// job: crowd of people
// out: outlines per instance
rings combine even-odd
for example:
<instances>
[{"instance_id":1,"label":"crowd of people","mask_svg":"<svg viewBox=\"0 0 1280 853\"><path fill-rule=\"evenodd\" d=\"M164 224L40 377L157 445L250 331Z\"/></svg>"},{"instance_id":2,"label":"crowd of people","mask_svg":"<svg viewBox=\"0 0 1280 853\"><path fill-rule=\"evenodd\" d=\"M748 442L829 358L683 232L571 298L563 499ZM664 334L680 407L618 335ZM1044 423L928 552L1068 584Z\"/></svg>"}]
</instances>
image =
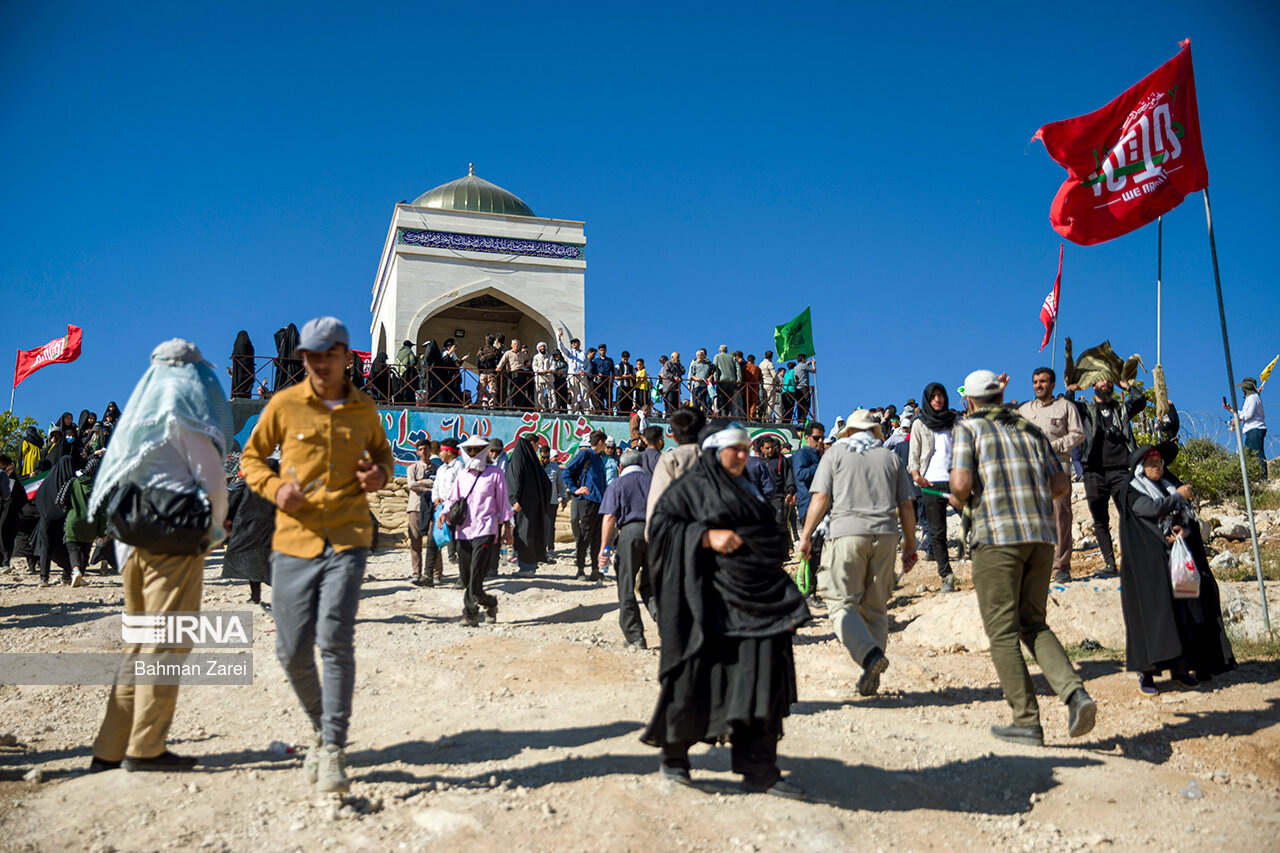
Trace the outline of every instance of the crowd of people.
<instances>
[{"instance_id":1,"label":"crowd of people","mask_svg":"<svg viewBox=\"0 0 1280 853\"><path fill-rule=\"evenodd\" d=\"M500 601L486 586L509 547L516 574L530 578L553 557L557 514L569 509L577 580L598 584L611 571L618 591L620 632L629 647L648 648L642 613L650 613L660 638L659 697L642 740L660 750L659 773L674 784L691 785L689 750L699 742L728 741L744 790L791 798L805 797L777 768L777 746L798 690L792 638L820 600L833 631L861 670L857 693L874 696L889 665L889 602L896 582L919 560L918 542L936 564L943 595L958 589L947 528L949 510L963 516L962 543L992 659L1012 720L990 730L997 739L1036 746L1046 740L1024 648L1068 710L1067 735L1080 738L1092 729L1099 709L1047 623L1049 584L1071 582L1071 480L1077 463L1105 565L1095 577L1120 576L1127 663L1144 695L1160 692L1155 678L1167 671L1174 688L1193 690L1235 666L1195 513L1194 493L1166 469L1178 452L1176 413L1154 425L1160 442L1138 446L1131 424L1140 398L1116 399L1117 374L1056 395L1054 371L1038 367L1029 379L1035 397L1020 405L1005 400L1010 377L979 369L966 376L954 409L944 383L927 383L918 404L856 409L831 427L806 419L799 448L769 432L754 439L736 419L764 400L713 386L717 401L675 406L667 429L635 422L626 446L595 430L563 467L538 437L422 441L408 473L409 578L417 588L441 584L449 563L456 565L463 627L497 620ZM204 554L231 533L223 571L250 582L254 601L270 582L278 661L314 730L302 769L321 791L346 791L345 749L354 686L356 613L374 526L364 495L388 484L395 464L373 399L352 381L348 332L336 318L317 318L295 336L303 378L272 395L241 455L232 453L229 408L199 351L185 340L162 343L122 415L113 405L97 430L59 418L55 442L34 434L18 461L0 456L9 490L3 517L6 550L14 517L47 578L59 542L80 555L108 516L119 543L127 610L198 609ZM179 770L196 763L164 746L178 688L116 685L95 746L91 770ZM203 500L197 554L137 533L117 495L139 489L166 489ZM1187 552L1197 578L1195 595L1170 580L1170 554ZM1118 571L1105 518L1112 499L1120 512L1123 558ZM23 480L39 468L46 476L28 502ZM583 404L598 387L578 381L568 386ZM793 554L802 559L795 579L783 567ZM333 431L343 442L307 440ZM726 374L735 356L721 348Z\"/></svg>"},{"instance_id":2,"label":"crowd of people","mask_svg":"<svg viewBox=\"0 0 1280 853\"><path fill-rule=\"evenodd\" d=\"M780 423L806 423L815 409L813 377L817 370L814 357L806 352L775 363L773 352L765 350L761 358L721 345L713 358L699 348L686 369L679 352L660 355L652 371L644 360L623 349L615 362L606 343L584 349L580 339L565 340L561 331L554 346L539 341L532 351L527 343L500 333L488 334L474 355L461 352L455 339L427 340L418 347L406 339L391 358L386 352L376 353L368 364L353 350L347 368L352 384L380 403L389 404L615 415L673 413L684 405L696 408L711 416ZM229 371L233 398L268 397L305 377L298 351L298 331L291 325L276 332L277 356L259 361L247 332L241 331L234 344Z\"/></svg>"}]
</instances>

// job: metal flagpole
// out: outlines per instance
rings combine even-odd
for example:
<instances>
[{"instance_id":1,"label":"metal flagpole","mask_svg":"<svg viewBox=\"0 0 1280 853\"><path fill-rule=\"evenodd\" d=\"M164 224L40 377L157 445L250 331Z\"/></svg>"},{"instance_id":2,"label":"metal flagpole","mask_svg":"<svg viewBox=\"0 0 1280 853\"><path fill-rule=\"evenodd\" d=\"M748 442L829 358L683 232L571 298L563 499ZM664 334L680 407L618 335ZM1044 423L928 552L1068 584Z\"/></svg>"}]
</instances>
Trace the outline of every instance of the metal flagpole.
<instances>
[{"instance_id":1,"label":"metal flagpole","mask_svg":"<svg viewBox=\"0 0 1280 853\"><path fill-rule=\"evenodd\" d=\"M1157 366L1162 365L1161 353L1162 335L1162 215L1158 220L1157 277L1157 355L1156 362Z\"/></svg>"},{"instance_id":2,"label":"metal flagpole","mask_svg":"<svg viewBox=\"0 0 1280 853\"><path fill-rule=\"evenodd\" d=\"M1056 363L1056 344L1058 327L1060 320L1060 303L1057 307L1057 311L1054 323L1051 356L1051 364L1050 369L1054 370Z\"/></svg>"},{"instance_id":3,"label":"metal flagpole","mask_svg":"<svg viewBox=\"0 0 1280 853\"><path fill-rule=\"evenodd\" d=\"M1203 192L1206 209L1207 224L1219 311L1231 402L1246 505L1250 529L1255 567L1259 588L1264 622L1267 632L1271 632L1266 594L1251 496L1251 490L1247 474L1247 468L1230 352L1228 336L1213 229L1209 194L1206 186Z\"/></svg>"}]
</instances>

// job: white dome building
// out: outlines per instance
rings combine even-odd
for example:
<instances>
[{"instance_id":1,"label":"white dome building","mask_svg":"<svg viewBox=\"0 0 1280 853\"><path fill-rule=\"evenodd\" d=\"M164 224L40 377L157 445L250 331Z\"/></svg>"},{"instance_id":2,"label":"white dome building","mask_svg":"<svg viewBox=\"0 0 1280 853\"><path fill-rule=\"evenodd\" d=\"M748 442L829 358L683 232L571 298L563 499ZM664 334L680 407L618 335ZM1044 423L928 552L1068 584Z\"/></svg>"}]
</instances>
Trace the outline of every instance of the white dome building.
<instances>
[{"instance_id":1,"label":"white dome building","mask_svg":"<svg viewBox=\"0 0 1280 853\"><path fill-rule=\"evenodd\" d=\"M391 357L405 339L419 346L428 339L457 338L459 352L472 354L467 366L474 368L474 356L488 333L506 333L507 339L518 338L532 349L539 340L554 348L557 331L564 330L565 338L585 338L585 241L584 222L537 217L525 202L506 190L475 175L472 167L467 176L434 188L408 204L397 204L384 246L373 289L371 334L373 355L384 351Z\"/></svg>"}]
</instances>

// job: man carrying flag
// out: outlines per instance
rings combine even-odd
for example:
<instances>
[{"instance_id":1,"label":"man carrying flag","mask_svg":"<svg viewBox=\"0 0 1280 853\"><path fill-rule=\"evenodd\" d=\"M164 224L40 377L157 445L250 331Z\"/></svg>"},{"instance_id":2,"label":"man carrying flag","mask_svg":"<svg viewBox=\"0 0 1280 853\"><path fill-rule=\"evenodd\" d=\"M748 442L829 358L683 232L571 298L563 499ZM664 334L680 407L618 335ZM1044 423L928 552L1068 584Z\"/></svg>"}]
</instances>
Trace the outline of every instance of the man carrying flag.
<instances>
[{"instance_id":1,"label":"man carrying flag","mask_svg":"<svg viewBox=\"0 0 1280 853\"><path fill-rule=\"evenodd\" d=\"M1187 194L1207 188L1208 179L1201 141L1190 44L1186 39L1178 54L1104 107L1086 115L1047 124L1035 132L1052 158L1069 171L1051 206L1050 219L1055 231L1078 244L1093 246L1142 227L1177 206Z\"/></svg>"}]
</instances>

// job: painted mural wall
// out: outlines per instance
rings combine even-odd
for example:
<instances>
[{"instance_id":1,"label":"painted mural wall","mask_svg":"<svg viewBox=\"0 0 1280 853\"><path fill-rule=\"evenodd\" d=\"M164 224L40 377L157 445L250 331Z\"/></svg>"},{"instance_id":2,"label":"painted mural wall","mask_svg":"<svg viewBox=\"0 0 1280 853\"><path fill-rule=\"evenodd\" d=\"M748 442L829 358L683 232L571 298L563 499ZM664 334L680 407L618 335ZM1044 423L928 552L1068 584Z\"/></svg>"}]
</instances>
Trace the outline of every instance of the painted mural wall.
<instances>
[{"instance_id":1,"label":"painted mural wall","mask_svg":"<svg viewBox=\"0 0 1280 853\"><path fill-rule=\"evenodd\" d=\"M550 447L553 460L564 463L570 460L594 430L600 429L615 439L619 447L625 449L630 446L630 429L628 420L574 414L558 416L539 412L481 414L447 410L429 410L406 408L379 408L379 413L399 467L406 466L417 460L416 443L421 440L438 441L451 437L461 441L475 434L488 439L500 438L509 451L516 439L531 434L538 436L538 443ZM238 429L236 439L243 447L258 420L263 405L257 401L238 401L233 401L233 412ZM797 434L794 428L762 425L748 428L753 438L766 434L778 436L785 446L795 446ZM651 422L667 429L667 448L675 447L675 443L666 422L656 419Z\"/></svg>"}]
</instances>

